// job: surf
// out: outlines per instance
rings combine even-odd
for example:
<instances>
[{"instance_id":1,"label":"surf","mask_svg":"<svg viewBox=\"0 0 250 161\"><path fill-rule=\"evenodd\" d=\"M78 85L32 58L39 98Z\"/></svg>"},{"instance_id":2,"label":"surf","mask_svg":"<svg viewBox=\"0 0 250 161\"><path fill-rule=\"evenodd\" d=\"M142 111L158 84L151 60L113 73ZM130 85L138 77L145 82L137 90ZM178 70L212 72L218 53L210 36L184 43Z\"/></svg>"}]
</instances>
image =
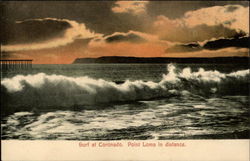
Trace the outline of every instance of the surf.
<instances>
[{"instance_id":1,"label":"surf","mask_svg":"<svg viewBox=\"0 0 250 161\"><path fill-rule=\"evenodd\" d=\"M122 83L116 83L111 81L107 81L103 79L94 79L87 76L77 77L72 77L61 75L49 75L44 73L40 73L31 75L19 75L1 80L1 95L4 108L18 109L48 108L46 107L54 108L78 106L92 106L93 109L96 107L91 105L125 102L129 102L161 98L178 97L188 95L196 95L204 97L209 97L221 95L243 95L247 96L249 91L249 69L245 70L241 70L229 73L222 73L216 70L205 70L201 68L197 71L193 71L188 67L183 69L179 69L174 64L168 64L166 74L163 74L161 81L158 82L138 80L134 81L126 80Z\"/></svg>"}]
</instances>

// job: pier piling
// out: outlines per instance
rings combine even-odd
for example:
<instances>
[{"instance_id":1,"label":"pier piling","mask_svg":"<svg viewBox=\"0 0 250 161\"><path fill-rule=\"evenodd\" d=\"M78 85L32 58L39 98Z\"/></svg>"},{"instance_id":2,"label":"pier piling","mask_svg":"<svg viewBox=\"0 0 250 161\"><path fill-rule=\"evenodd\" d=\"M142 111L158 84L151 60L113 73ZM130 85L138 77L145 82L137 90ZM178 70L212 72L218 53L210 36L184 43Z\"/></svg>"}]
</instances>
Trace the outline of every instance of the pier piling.
<instances>
[{"instance_id":1,"label":"pier piling","mask_svg":"<svg viewBox=\"0 0 250 161\"><path fill-rule=\"evenodd\" d=\"M17 60L11 59L13 60L0 60L0 63L1 71L11 70L26 69L31 69L32 67L32 60L29 59L25 60Z\"/></svg>"}]
</instances>

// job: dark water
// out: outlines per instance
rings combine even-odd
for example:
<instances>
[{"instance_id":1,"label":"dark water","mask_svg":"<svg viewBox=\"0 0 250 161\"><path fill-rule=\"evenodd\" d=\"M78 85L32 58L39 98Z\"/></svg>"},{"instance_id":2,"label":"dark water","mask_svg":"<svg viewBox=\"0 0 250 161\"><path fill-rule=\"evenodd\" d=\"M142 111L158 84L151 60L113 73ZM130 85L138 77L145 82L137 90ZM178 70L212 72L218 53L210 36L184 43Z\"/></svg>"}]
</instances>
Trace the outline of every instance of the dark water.
<instances>
[{"instance_id":1,"label":"dark water","mask_svg":"<svg viewBox=\"0 0 250 161\"><path fill-rule=\"evenodd\" d=\"M196 64L190 65L181 64L177 65L164 64L75 64L73 65L34 65L32 70L26 71L10 71L1 75L5 77L1 81L2 139L20 139L29 140L33 139L66 140L95 140L148 139L236 139L249 138L249 111L249 68L237 65L200 65Z\"/></svg>"}]
</instances>

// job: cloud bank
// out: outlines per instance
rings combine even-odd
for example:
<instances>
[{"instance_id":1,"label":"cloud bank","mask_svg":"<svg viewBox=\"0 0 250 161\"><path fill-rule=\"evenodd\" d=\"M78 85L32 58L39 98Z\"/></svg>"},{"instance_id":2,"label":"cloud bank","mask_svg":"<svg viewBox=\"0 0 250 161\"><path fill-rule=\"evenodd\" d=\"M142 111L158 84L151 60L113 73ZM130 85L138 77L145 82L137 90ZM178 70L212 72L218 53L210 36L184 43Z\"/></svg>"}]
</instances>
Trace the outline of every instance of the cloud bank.
<instances>
[{"instance_id":1,"label":"cloud bank","mask_svg":"<svg viewBox=\"0 0 250 161\"><path fill-rule=\"evenodd\" d=\"M86 27L85 24L92 27L89 23L90 19L95 19L92 15L86 16L87 18L82 20L83 23L67 19L50 18L36 19L29 19L13 23L3 24L9 31L3 34L3 43L2 50L6 52L5 57L11 56L11 58L27 58L34 59L36 63L71 63L75 58L82 57L121 56L156 57L191 57L226 56L237 56L246 55L249 50L248 42L249 44L249 7L238 5L214 6L212 7L202 8L185 12L177 18L171 19L169 14L163 15L150 13L150 4L155 3L152 1L117 1L104 5L102 4L98 7L105 7L108 12L102 16L108 16L101 20L95 21L97 31L102 31L108 23L109 32L101 32L104 34L99 34ZM80 11L76 13L78 20ZM94 13L94 8L90 11Z\"/></svg>"},{"instance_id":2,"label":"cloud bank","mask_svg":"<svg viewBox=\"0 0 250 161\"><path fill-rule=\"evenodd\" d=\"M153 42L160 41L157 36L141 32L137 31L129 30L131 31L125 32L116 32L112 34L104 36L100 36L95 38L91 40L90 45L90 46L93 45L93 46L98 45L102 45L106 43L117 43L121 42L136 43Z\"/></svg>"},{"instance_id":3,"label":"cloud bank","mask_svg":"<svg viewBox=\"0 0 250 161\"><path fill-rule=\"evenodd\" d=\"M189 52L195 52L203 50L217 50L227 48L238 48L238 49L242 48L249 49L250 47L250 37L239 37L241 38L236 37L238 38L224 39L220 39L207 41L203 43L197 43L181 44L177 44L165 50L167 51L164 52L168 53L172 53Z\"/></svg>"},{"instance_id":4,"label":"cloud bank","mask_svg":"<svg viewBox=\"0 0 250 161\"><path fill-rule=\"evenodd\" d=\"M242 36L249 35L249 7L245 7L238 5L227 5L225 6L217 6L199 9L198 10L186 12L182 18L176 19L169 19L168 17L161 15L157 17L152 26L154 33L158 35L161 39L170 41L187 42L201 41L208 40L214 38L231 38L237 36Z\"/></svg>"},{"instance_id":5,"label":"cloud bank","mask_svg":"<svg viewBox=\"0 0 250 161\"><path fill-rule=\"evenodd\" d=\"M198 10L192 11L185 13L183 20L186 25L190 27L192 27L200 25L205 24L209 26L223 25L224 26L232 29L244 31L244 32L249 34L249 7L244 7L240 5L227 5L225 6L216 6L207 8L203 8Z\"/></svg>"},{"instance_id":6,"label":"cloud bank","mask_svg":"<svg viewBox=\"0 0 250 161\"><path fill-rule=\"evenodd\" d=\"M14 29L16 28L18 29L11 34L15 35L11 38L6 38L5 41L7 44L2 46L3 51L11 52L16 51L33 50L53 48L66 45L73 42L77 39L87 39L102 35L93 32L86 28L85 24L70 20L64 19L46 18L44 19L34 19L22 21L18 21L13 25L15 25Z\"/></svg>"},{"instance_id":7,"label":"cloud bank","mask_svg":"<svg viewBox=\"0 0 250 161\"><path fill-rule=\"evenodd\" d=\"M120 42L124 41L131 42L142 42L147 41L144 38L133 32L128 32L130 33L115 33L111 35L106 37L105 40L105 41L110 43L115 42Z\"/></svg>"},{"instance_id":8,"label":"cloud bank","mask_svg":"<svg viewBox=\"0 0 250 161\"><path fill-rule=\"evenodd\" d=\"M164 53L165 47L169 45L167 41L163 41L159 40L157 36L141 32L131 30L125 33L121 32L117 32L110 35L100 37L92 39L88 45L88 49L87 49L86 53L88 57L98 57L101 53L103 57L104 56L129 56L148 57L161 56L162 53Z\"/></svg>"}]
</instances>

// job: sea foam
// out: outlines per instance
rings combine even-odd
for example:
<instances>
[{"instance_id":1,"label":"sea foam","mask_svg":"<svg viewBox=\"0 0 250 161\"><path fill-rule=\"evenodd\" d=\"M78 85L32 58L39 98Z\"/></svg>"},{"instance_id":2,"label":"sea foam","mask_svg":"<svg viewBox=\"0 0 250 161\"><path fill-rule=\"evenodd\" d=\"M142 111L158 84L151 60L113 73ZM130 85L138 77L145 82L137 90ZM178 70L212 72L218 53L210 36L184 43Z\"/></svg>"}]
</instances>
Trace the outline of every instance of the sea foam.
<instances>
[{"instance_id":1,"label":"sea foam","mask_svg":"<svg viewBox=\"0 0 250 161\"><path fill-rule=\"evenodd\" d=\"M48 75L44 73L41 73L33 75L18 75L11 78L6 78L1 81L1 95L6 98L6 102L4 105L12 107L20 107L18 106L27 107L66 107L78 105L89 105L129 101L146 100L158 98L168 98L168 97L181 95L184 93L190 93L205 96L214 94L235 95L247 95L248 88L249 70L244 70L233 72L228 74L217 71L207 71L201 68L196 72L192 72L191 68L185 68L182 70L178 71L174 65L170 64L167 69L167 74L164 74L160 82L144 81L140 80L134 81L127 80L123 83L119 84L101 79L94 79L86 76L80 77L71 77L60 75Z\"/></svg>"}]
</instances>

